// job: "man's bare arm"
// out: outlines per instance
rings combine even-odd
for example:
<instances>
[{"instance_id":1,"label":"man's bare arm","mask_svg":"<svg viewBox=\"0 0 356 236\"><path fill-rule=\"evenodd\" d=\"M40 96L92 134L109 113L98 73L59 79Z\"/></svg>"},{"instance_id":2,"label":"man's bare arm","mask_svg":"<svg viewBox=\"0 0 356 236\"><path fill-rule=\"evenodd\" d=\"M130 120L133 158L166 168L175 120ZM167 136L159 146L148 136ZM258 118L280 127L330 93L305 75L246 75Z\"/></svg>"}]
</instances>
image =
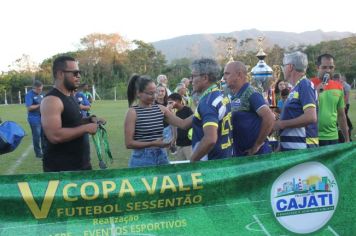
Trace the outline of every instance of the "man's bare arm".
<instances>
[{"instance_id":1,"label":"man's bare arm","mask_svg":"<svg viewBox=\"0 0 356 236\"><path fill-rule=\"evenodd\" d=\"M62 128L61 114L63 110L63 105L62 101L58 98L53 96L48 96L42 101L40 109L41 111L41 123L45 134L49 141L54 144L66 142L77 138L81 136L86 133L95 134L97 129L97 123L91 123L72 128Z\"/></svg>"}]
</instances>

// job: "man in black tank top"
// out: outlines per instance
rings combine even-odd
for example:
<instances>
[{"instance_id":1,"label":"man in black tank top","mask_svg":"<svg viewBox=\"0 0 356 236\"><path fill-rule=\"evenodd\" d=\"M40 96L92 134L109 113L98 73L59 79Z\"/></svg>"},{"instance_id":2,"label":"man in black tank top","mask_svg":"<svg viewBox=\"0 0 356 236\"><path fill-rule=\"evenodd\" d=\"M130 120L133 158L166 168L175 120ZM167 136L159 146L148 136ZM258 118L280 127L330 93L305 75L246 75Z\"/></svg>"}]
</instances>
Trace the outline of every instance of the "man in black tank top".
<instances>
[{"instance_id":1,"label":"man in black tank top","mask_svg":"<svg viewBox=\"0 0 356 236\"><path fill-rule=\"evenodd\" d=\"M53 75L55 79L55 83L54 87L46 96L42 102L41 107L41 122L45 135L45 147L43 159L43 168L45 172L71 171L80 170L88 170L92 169L90 162L90 157L85 154L85 142L89 141L83 138L86 133L95 134L97 130L96 118L91 117L87 119L82 119L80 109L78 104L73 96L71 96L71 92L79 86L80 82L80 73L77 61L73 57L61 56L56 58L53 64Z\"/></svg>"}]
</instances>

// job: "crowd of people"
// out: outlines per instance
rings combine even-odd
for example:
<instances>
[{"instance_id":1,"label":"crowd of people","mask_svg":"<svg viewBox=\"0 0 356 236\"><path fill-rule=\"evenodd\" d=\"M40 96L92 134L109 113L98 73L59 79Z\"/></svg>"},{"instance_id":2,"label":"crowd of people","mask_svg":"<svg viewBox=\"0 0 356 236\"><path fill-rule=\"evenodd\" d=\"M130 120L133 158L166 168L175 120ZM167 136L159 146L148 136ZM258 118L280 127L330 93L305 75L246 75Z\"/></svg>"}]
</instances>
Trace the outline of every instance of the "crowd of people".
<instances>
[{"instance_id":1,"label":"crowd of people","mask_svg":"<svg viewBox=\"0 0 356 236\"><path fill-rule=\"evenodd\" d=\"M335 58L329 54L320 55L317 60L318 76L310 79L305 76L309 61L306 54L298 51L283 56L283 69L284 79L279 80L265 93L271 96L265 97L250 84L247 68L242 61L229 62L223 69L223 78L226 88L226 92L219 86L222 68L215 60L205 58L192 61L190 78L183 78L171 92L168 85L169 81L166 75L158 75L156 81L148 76L135 74L130 79L127 87L128 109L124 125L125 147L132 150L128 165L130 168L169 164L169 151L174 155L176 160L193 162L265 154L275 151L283 151L310 148L350 141L352 124L348 116L350 87L342 75L335 72ZM42 90L43 86L41 82L36 80L31 91L26 95L25 102L28 112L28 121L31 127L35 154L39 158L43 158L43 171L91 170L89 134L96 134L99 122L105 121L90 114L91 103L93 97L88 90L87 85L80 87L81 72L75 57L61 56L54 60L52 68L54 80L54 88L43 97ZM273 146L269 141L272 134L276 134L279 146Z\"/></svg>"},{"instance_id":2,"label":"crowd of people","mask_svg":"<svg viewBox=\"0 0 356 236\"><path fill-rule=\"evenodd\" d=\"M226 92L218 86L221 76L221 68L214 59L199 59L192 63L190 80L185 78L177 86L173 93L168 96L168 101L172 101L173 105L160 102L160 94L169 94L167 76L159 75L157 79L157 96L153 94L153 81L148 84L143 84L143 80L137 78L149 78L144 76L136 75L130 79L131 88L131 92L137 95L138 103L131 107L134 102L135 98L129 100L129 111L125 121L131 125L125 125L126 148L134 149L130 161L141 157L134 156L138 152L144 153L150 150L159 149L165 159L164 163L169 163L167 149L162 148L176 143L180 151L175 160L187 160L191 162L271 153L271 152L303 149L351 141L352 124L348 117L350 87L339 73L334 74L335 68L333 55L325 54L319 56L316 63L318 70L317 77L309 79L306 75L308 64L307 54L297 51L283 56L283 70L284 78L277 81L266 93L272 96L265 97L250 84L247 69L243 62L238 61L230 62L224 67L223 78ZM152 133L147 130L146 136L138 137L135 133L140 133L149 120L152 124L160 124L172 119L171 114L179 119L170 124L178 130L178 137L173 139L172 143L155 143L163 140L163 126L156 130L154 138ZM142 121L138 116L137 108L148 113L146 121ZM150 88L152 93L150 99L144 103L142 99L147 99L142 93ZM130 145L134 142L142 142L149 138L151 143L146 146ZM277 134L277 147L273 146L269 140L273 134ZM198 99L192 99L189 95L189 82L192 82L192 94L198 95ZM160 165L160 162L154 162L154 155L150 157L151 162L144 165ZM160 114L159 119L149 113L155 109ZM157 103L167 108L156 109ZM190 109L193 105L195 112Z\"/></svg>"}]
</instances>

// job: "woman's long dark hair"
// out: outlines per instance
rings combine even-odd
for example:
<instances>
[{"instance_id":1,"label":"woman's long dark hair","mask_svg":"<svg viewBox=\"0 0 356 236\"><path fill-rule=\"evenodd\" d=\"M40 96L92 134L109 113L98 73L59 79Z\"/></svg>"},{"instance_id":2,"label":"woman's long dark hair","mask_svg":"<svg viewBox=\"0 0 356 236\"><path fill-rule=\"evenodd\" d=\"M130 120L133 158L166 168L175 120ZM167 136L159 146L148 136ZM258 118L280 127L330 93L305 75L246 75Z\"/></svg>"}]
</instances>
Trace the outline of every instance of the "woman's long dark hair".
<instances>
[{"instance_id":1,"label":"woman's long dark hair","mask_svg":"<svg viewBox=\"0 0 356 236\"><path fill-rule=\"evenodd\" d=\"M131 107L136 98L136 93L139 92L143 92L148 84L155 82L148 76L135 74L131 76L131 77L128 84L127 93L128 103L129 107Z\"/></svg>"},{"instance_id":2,"label":"woman's long dark hair","mask_svg":"<svg viewBox=\"0 0 356 236\"><path fill-rule=\"evenodd\" d=\"M279 79L275 85L274 92L275 90L275 94L280 94L281 90L280 92L279 86L278 88L280 82L284 82L284 80L283 79Z\"/></svg>"}]
</instances>

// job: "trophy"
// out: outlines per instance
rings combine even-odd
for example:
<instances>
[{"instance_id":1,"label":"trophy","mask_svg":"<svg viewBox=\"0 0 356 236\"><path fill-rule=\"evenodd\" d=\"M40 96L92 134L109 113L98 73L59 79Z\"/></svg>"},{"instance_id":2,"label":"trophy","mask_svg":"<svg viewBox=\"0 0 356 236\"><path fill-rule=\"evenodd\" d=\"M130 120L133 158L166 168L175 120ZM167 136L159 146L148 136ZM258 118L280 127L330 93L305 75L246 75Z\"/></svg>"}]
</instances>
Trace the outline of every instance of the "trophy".
<instances>
[{"instance_id":1,"label":"trophy","mask_svg":"<svg viewBox=\"0 0 356 236\"><path fill-rule=\"evenodd\" d=\"M233 40L229 39L228 43L228 47L226 48L227 52L226 54L226 58L228 58L228 60L227 64L231 62L234 62L233 53L233 49L234 49L232 44L233 42ZM220 86L220 90L222 90L225 96L229 96L228 95L230 92L229 88L227 87L226 82L224 79L224 77L222 77L219 83Z\"/></svg>"},{"instance_id":2,"label":"trophy","mask_svg":"<svg viewBox=\"0 0 356 236\"><path fill-rule=\"evenodd\" d=\"M264 38L265 37L261 36L257 39L258 50L257 57L259 60L256 66L252 68L251 73L252 80L251 83L256 89L259 92L263 95L266 100L268 100L267 96L269 88L270 88L273 75L273 71L270 66L269 66L265 63L264 59L266 55L263 50L263 42Z\"/></svg>"},{"instance_id":3,"label":"trophy","mask_svg":"<svg viewBox=\"0 0 356 236\"><path fill-rule=\"evenodd\" d=\"M232 62L234 61L233 56L233 49L231 41L229 41L227 51L227 58L229 58L228 63Z\"/></svg>"},{"instance_id":4,"label":"trophy","mask_svg":"<svg viewBox=\"0 0 356 236\"><path fill-rule=\"evenodd\" d=\"M282 69L280 65L274 65L272 66L273 72L273 76L271 80L270 81L270 85L268 86L273 86L277 83L280 78L281 72Z\"/></svg>"}]
</instances>

